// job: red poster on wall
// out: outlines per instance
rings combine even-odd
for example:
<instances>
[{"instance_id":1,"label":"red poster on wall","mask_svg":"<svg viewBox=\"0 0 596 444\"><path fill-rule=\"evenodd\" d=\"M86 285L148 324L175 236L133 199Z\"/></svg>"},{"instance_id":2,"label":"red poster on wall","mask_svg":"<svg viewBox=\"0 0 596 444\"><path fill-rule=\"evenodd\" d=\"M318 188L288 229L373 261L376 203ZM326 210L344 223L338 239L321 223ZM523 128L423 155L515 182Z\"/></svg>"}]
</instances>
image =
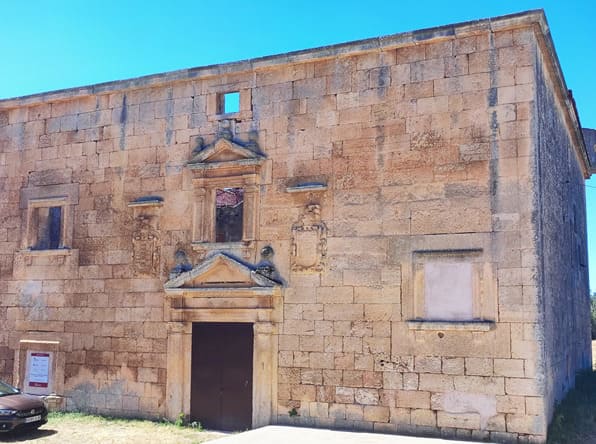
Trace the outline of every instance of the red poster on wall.
<instances>
[{"instance_id":1,"label":"red poster on wall","mask_svg":"<svg viewBox=\"0 0 596 444\"><path fill-rule=\"evenodd\" d=\"M35 387L47 388L49 381L49 373L50 353L35 352L30 354L28 386Z\"/></svg>"}]
</instances>

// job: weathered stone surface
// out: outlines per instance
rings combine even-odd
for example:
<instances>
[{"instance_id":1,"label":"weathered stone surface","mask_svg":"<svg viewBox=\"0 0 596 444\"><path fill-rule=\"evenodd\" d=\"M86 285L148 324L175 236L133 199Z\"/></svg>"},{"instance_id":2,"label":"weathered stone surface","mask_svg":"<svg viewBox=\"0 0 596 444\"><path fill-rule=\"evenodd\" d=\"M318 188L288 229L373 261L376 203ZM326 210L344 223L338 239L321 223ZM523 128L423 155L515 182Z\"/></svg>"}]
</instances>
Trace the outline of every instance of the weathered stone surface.
<instances>
[{"instance_id":1,"label":"weathered stone surface","mask_svg":"<svg viewBox=\"0 0 596 444\"><path fill-rule=\"evenodd\" d=\"M199 322L253 323L253 426L294 420L296 424L485 439L543 441L554 404L572 384L575 372L590 365L583 182L596 161L593 131L586 131L582 142L576 112L570 104L542 12L530 13L392 36L244 62L195 69L0 101L0 365L0 379L21 383L27 341L41 341L55 347L57 386L69 398L65 407L117 415L175 418L180 413L191 414L192 325ZM233 243L218 237L217 224L232 222L217 213L218 197L242 188L242 199L224 205L235 226ZM239 112L221 114L221 101L227 92L239 92ZM35 249L35 241L51 230L60 248ZM56 205L63 216L53 229L46 216Z\"/></svg>"}]
</instances>

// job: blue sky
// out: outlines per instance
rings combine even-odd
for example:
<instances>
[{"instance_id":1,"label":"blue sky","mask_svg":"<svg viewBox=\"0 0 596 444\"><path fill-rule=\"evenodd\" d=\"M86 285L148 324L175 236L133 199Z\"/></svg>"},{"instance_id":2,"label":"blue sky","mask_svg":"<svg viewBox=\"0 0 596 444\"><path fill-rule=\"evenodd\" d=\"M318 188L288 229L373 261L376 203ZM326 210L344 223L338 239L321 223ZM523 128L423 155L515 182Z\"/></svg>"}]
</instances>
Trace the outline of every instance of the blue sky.
<instances>
[{"instance_id":1,"label":"blue sky","mask_svg":"<svg viewBox=\"0 0 596 444\"><path fill-rule=\"evenodd\" d=\"M407 1L343 0L253 1L171 0L167 1L85 0L78 1L2 0L0 7L0 99L204 65L227 62L458 22L541 8L545 10L567 85L573 91L583 126L596 129L596 0L552 0L536 1L514 0L482 1L435 0ZM596 178L587 182L589 252L592 286L596 291Z\"/></svg>"}]
</instances>

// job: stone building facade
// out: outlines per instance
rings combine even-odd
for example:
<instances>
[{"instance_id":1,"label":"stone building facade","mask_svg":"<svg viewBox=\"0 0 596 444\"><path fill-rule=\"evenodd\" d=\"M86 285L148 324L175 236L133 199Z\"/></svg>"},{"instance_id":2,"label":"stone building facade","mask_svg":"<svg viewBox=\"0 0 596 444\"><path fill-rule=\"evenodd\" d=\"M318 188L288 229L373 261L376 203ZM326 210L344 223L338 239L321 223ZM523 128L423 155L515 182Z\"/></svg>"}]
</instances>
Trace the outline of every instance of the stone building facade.
<instances>
[{"instance_id":1,"label":"stone building facade","mask_svg":"<svg viewBox=\"0 0 596 444\"><path fill-rule=\"evenodd\" d=\"M584 181L592 172L595 148L584 143L575 108L564 81L542 11L530 12L229 64L199 68L0 101L0 377L35 393L60 395L63 408L120 415L175 418L181 413L208 426L234 429L280 423L495 440L499 442L543 442L554 405L574 385L575 373L591 365Z\"/></svg>"}]
</instances>

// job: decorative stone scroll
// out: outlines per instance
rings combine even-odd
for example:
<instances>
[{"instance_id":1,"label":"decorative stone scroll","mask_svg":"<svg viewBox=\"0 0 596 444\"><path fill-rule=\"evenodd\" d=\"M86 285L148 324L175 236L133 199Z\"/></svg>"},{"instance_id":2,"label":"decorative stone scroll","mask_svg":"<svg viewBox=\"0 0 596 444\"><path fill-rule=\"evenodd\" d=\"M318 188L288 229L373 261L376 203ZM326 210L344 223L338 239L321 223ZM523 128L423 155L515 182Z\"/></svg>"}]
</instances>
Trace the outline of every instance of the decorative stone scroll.
<instances>
[{"instance_id":1,"label":"decorative stone scroll","mask_svg":"<svg viewBox=\"0 0 596 444\"><path fill-rule=\"evenodd\" d=\"M323 270L326 264L327 250L327 228L324 222L321 221L320 209L320 205L316 204L310 204L306 206L304 213L300 217L299 221L292 226L292 238L291 261L292 272L319 272Z\"/></svg>"}]
</instances>

